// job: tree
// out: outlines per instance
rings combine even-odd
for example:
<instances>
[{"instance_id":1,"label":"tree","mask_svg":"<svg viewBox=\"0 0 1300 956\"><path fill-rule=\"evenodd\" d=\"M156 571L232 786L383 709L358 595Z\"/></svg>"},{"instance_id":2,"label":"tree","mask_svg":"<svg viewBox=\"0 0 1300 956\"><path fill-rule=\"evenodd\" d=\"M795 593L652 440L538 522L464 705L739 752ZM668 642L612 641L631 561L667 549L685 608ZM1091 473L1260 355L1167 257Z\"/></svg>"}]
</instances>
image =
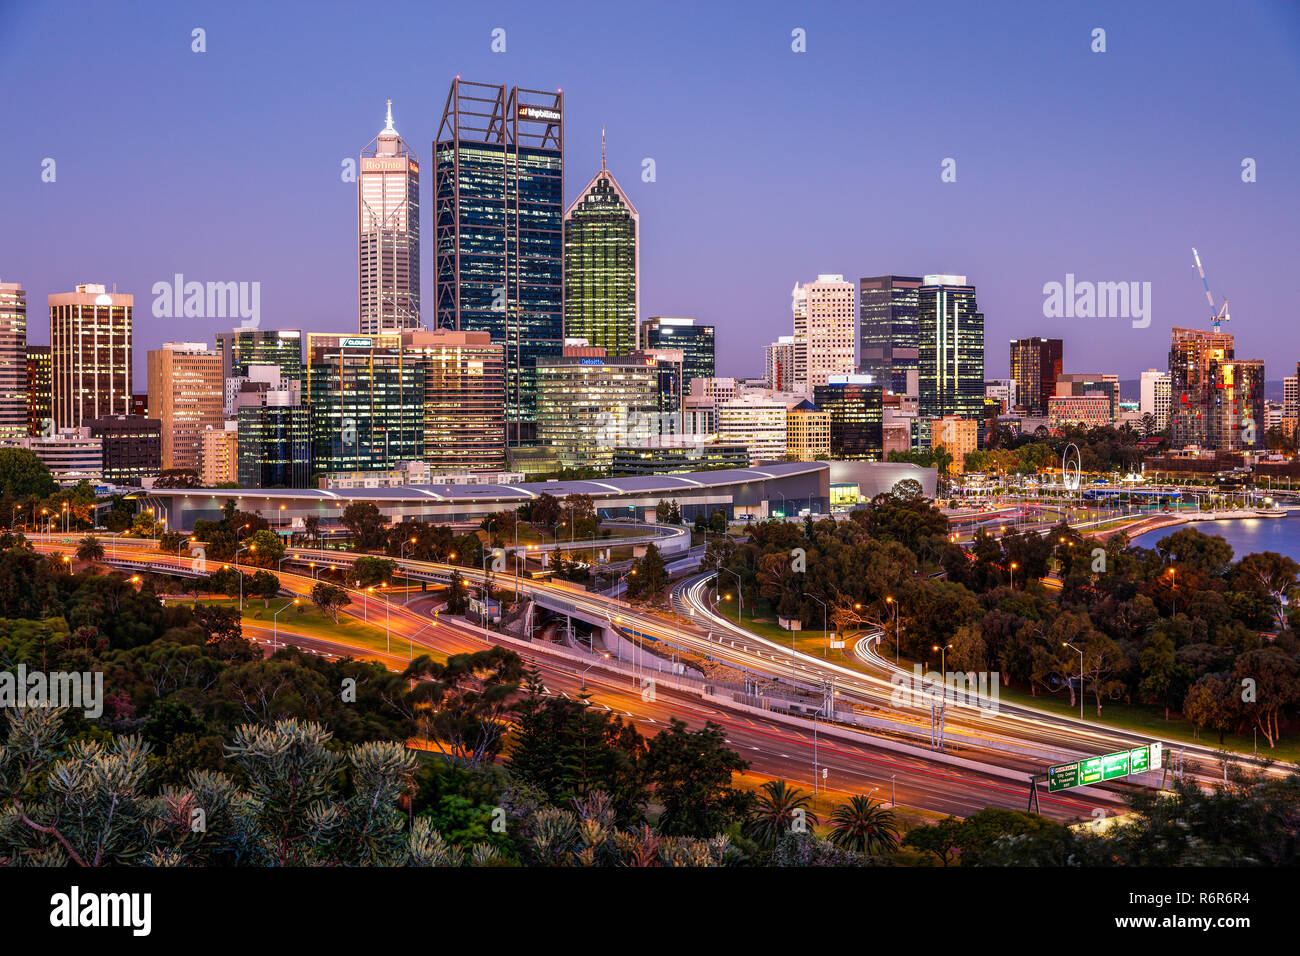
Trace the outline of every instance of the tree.
<instances>
[{"instance_id":1,"label":"tree","mask_svg":"<svg viewBox=\"0 0 1300 956\"><path fill-rule=\"evenodd\" d=\"M477 652L451 655L444 664L423 655L413 661L402 674L402 679L415 684L408 696L409 716L425 726L429 735L446 753L472 767L494 759L500 752L524 672L522 659L515 652L499 647Z\"/></svg>"},{"instance_id":2,"label":"tree","mask_svg":"<svg viewBox=\"0 0 1300 956\"><path fill-rule=\"evenodd\" d=\"M1170 708L1185 698L1188 674L1187 668L1177 661L1176 650L1172 639L1162 631L1157 631L1139 653L1139 664L1142 674L1139 690L1139 695L1143 702L1163 707L1165 719L1169 719Z\"/></svg>"},{"instance_id":3,"label":"tree","mask_svg":"<svg viewBox=\"0 0 1300 956\"><path fill-rule=\"evenodd\" d=\"M832 812L830 820L832 829L830 839L836 846L866 854L888 852L897 848L899 840L899 828L894 811L885 809L880 803L871 801L868 796L853 795L848 803L839 805Z\"/></svg>"},{"instance_id":4,"label":"tree","mask_svg":"<svg viewBox=\"0 0 1300 956\"><path fill-rule=\"evenodd\" d=\"M596 792L608 793L616 819L624 825L641 821L647 799L644 760L648 745L633 724L614 713L590 707L587 701L541 696L540 680L532 674L528 696L521 701L510 748L509 768L513 776L541 790L553 805L566 805L589 797Z\"/></svg>"},{"instance_id":5,"label":"tree","mask_svg":"<svg viewBox=\"0 0 1300 956\"><path fill-rule=\"evenodd\" d=\"M957 853L962 824L959 820L950 816L934 824L917 826L908 832L902 842L903 846L932 854L946 868Z\"/></svg>"},{"instance_id":6,"label":"tree","mask_svg":"<svg viewBox=\"0 0 1300 956\"><path fill-rule=\"evenodd\" d=\"M1292 559L1273 552L1250 553L1237 564L1237 582L1267 598L1279 630L1286 628L1286 606L1295 593L1300 565Z\"/></svg>"},{"instance_id":7,"label":"tree","mask_svg":"<svg viewBox=\"0 0 1300 956\"><path fill-rule=\"evenodd\" d=\"M635 562L632 571L627 578L627 592L630 599L637 599L644 597L652 597L662 591L669 583L665 564L660 551L652 542L646 547L646 551L642 558Z\"/></svg>"},{"instance_id":8,"label":"tree","mask_svg":"<svg viewBox=\"0 0 1300 956\"><path fill-rule=\"evenodd\" d=\"M267 529L261 529L254 532L249 539L248 563L264 567L276 567L279 560L285 555L285 545L283 539L274 532Z\"/></svg>"},{"instance_id":9,"label":"tree","mask_svg":"<svg viewBox=\"0 0 1300 956\"><path fill-rule=\"evenodd\" d=\"M247 592L250 597L261 597L264 601L264 607L269 608L269 601L278 595L281 587L278 577L272 572L265 570L258 570L249 580L247 584Z\"/></svg>"},{"instance_id":10,"label":"tree","mask_svg":"<svg viewBox=\"0 0 1300 956\"><path fill-rule=\"evenodd\" d=\"M452 574L446 597L447 611L452 614L463 614L470 604L464 577L458 572Z\"/></svg>"},{"instance_id":11,"label":"tree","mask_svg":"<svg viewBox=\"0 0 1300 956\"><path fill-rule=\"evenodd\" d=\"M1241 711L1248 717L1265 737L1270 748L1275 747L1280 735L1280 716L1285 708L1300 698L1300 683L1297 678L1300 667L1294 659L1277 647L1267 647L1249 651L1237 658L1234 668L1233 679L1236 686L1242 689Z\"/></svg>"},{"instance_id":12,"label":"tree","mask_svg":"<svg viewBox=\"0 0 1300 956\"><path fill-rule=\"evenodd\" d=\"M1236 701L1232 689L1226 681L1208 673L1199 679L1188 691L1182 707L1183 714L1200 730L1208 728L1217 732L1219 744L1223 745L1225 733L1233 726L1236 719Z\"/></svg>"},{"instance_id":13,"label":"tree","mask_svg":"<svg viewBox=\"0 0 1300 956\"><path fill-rule=\"evenodd\" d=\"M345 589L325 582L319 582L312 587L310 598L312 602L321 612L329 615L334 622L338 623L340 609L352 603L350 596Z\"/></svg>"},{"instance_id":14,"label":"tree","mask_svg":"<svg viewBox=\"0 0 1300 956\"><path fill-rule=\"evenodd\" d=\"M764 847L772 847L783 835L793 832L805 832L808 826L817 824L819 820L810 808L811 796L797 788L790 787L783 779L764 782L751 809L746 828L746 834Z\"/></svg>"},{"instance_id":15,"label":"tree","mask_svg":"<svg viewBox=\"0 0 1300 956\"><path fill-rule=\"evenodd\" d=\"M355 559L352 566L352 575L358 586L363 588L375 585L391 583L398 564L389 559L367 556L360 556Z\"/></svg>"},{"instance_id":16,"label":"tree","mask_svg":"<svg viewBox=\"0 0 1300 956\"><path fill-rule=\"evenodd\" d=\"M355 548L359 551L377 550L384 545L386 536L384 528L387 520L372 502L353 502L345 508L340 521L352 535Z\"/></svg>"},{"instance_id":17,"label":"tree","mask_svg":"<svg viewBox=\"0 0 1300 956\"><path fill-rule=\"evenodd\" d=\"M96 536L91 535L80 540L75 554L79 560L86 562L98 561L104 558L105 552L102 544Z\"/></svg>"},{"instance_id":18,"label":"tree","mask_svg":"<svg viewBox=\"0 0 1300 956\"><path fill-rule=\"evenodd\" d=\"M725 831L732 823L744 820L752 799L749 794L730 785L733 774L747 769L749 764L727 746L723 728L710 720L699 731L691 731L684 722L674 717L667 728L651 739L646 757L647 778L654 788L656 799L665 808L659 819L659 830L666 835L709 836Z\"/></svg>"},{"instance_id":19,"label":"tree","mask_svg":"<svg viewBox=\"0 0 1300 956\"><path fill-rule=\"evenodd\" d=\"M34 452L24 449L6 447L0 449L0 497L15 499L36 497L45 498L54 494L59 489L49 469Z\"/></svg>"}]
</instances>

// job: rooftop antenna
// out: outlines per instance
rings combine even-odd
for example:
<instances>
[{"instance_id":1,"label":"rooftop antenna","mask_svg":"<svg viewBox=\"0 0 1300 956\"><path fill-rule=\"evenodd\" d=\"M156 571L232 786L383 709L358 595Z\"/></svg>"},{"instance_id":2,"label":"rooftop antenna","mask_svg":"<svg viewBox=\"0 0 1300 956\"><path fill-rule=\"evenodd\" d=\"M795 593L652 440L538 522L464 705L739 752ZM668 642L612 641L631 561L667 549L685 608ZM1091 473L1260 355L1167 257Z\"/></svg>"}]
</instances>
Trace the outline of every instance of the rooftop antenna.
<instances>
[{"instance_id":1,"label":"rooftop antenna","mask_svg":"<svg viewBox=\"0 0 1300 956\"><path fill-rule=\"evenodd\" d=\"M605 128L602 123L601 131L602 139L602 171L606 171L606 145Z\"/></svg>"},{"instance_id":2,"label":"rooftop antenna","mask_svg":"<svg viewBox=\"0 0 1300 956\"><path fill-rule=\"evenodd\" d=\"M391 108L391 99L386 100L387 107L386 124L384 132L396 132L393 123Z\"/></svg>"}]
</instances>

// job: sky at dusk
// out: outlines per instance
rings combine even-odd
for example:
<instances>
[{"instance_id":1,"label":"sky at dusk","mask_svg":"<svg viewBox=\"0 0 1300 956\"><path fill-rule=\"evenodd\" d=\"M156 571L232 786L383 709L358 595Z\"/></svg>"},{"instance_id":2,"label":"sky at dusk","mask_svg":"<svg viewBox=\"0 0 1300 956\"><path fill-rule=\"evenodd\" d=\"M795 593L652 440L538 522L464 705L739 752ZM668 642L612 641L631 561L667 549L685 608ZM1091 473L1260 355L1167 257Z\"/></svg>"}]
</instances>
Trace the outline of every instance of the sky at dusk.
<instances>
[{"instance_id":1,"label":"sky at dusk","mask_svg":"<svg viewBox=\"0 0 1300 956\"><path fill-rule=\"evenodd\" d=\"M566 204L600 167L600 125L607 126L609 166L642 214L641 315L693 315L718 326L718 374L761 376L763 345L790 331L790 287L821 274L966 274L986 316L987 378L1007 374L1007 339L1037 334L1065 338L1066 371L1136 373L1166 364L1170 326L1209 327L1209 313L1190 249L1198 246L1216 297L1229 296L1238 357L1264 357L1270 380L1293 374L1300 352L1296 278L1300 263L1300 2L1047 3L481 3L0 2L0 74L6 121L0 278L28 289L30 342L49 342L47 295L98 281L135 294L136 391L144 391L144 352L167 340L212 340L231 320L153 318L151 286L182 272L188 280L261 282L261 327L350 332L357 324L355 184L341 181L341 163L374 139L390 97L397 129L422 158L422 278L425 321L433 314L432 144L451 78L565 91ZM1045 318L1043 286L1070 273L1079 281L1151 282L1151 325L1140 329L1124 318ZM191 53L191 30L205 29L207 52ZM956 159L956 182L940 182L943 159ZM1091 52L1093 28L1106 30L1106 53ZM491 52L493 29L505 29L506 53ZM806 53L792 52L792 30L806 30ZM1257 182L1243 183L1241 162L1255 159ZM55 159L56 181L41 182L44 159ZM642 182L643 159L654 159L656 181Z\"/></svg>"}]
</instances>

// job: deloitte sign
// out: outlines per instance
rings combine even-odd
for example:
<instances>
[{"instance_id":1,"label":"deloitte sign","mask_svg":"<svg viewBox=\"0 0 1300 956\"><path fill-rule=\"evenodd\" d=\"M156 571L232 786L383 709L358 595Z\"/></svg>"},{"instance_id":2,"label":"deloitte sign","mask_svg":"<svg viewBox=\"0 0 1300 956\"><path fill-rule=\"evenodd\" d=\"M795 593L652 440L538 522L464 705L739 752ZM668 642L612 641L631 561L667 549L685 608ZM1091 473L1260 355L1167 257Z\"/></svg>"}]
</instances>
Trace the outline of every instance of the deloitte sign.
<instances>
[{"instance_id":1,"label":"deloitte sign","mask_svg":"<svg viewBox=\"0 0 1300 956\"><path fill-rule=\"evenodd\" d=\"M1056 792L1106 781L1161 768L1162 747L1159 742L1137 748L1050 767L1047 771L1048 792Z\"/></svg>"}]
</instances>

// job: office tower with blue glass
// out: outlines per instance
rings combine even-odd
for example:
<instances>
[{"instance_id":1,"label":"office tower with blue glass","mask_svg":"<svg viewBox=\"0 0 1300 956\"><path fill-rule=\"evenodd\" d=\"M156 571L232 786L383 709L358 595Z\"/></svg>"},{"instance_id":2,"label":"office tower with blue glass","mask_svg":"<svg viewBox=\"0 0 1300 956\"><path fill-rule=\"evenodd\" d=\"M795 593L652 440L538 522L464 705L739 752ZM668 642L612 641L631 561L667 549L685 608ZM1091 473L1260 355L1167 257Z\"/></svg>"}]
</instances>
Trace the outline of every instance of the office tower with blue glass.
<instances>
[{"instance_id":1,"label":"office tower with blue glass","mask_svg":"<svg viewBox=\"0 0 1300 956\"><path fill-rule=\"evenodd\" d=\"M918 301L922 277L884 275L859 279L859 371L870 375L883 387L898 394L915 394L919 372L918 335Z\"/></svg>"},{"instance_id":2,"label":"office tower with blue glass","mask_svg":"<svg viewBox=\"0 0 1300 956\"><path fill-rule=\"evenodd\" d=\"M435 293L434 328L486 333L505 346L507 435L511 445L527 444L536 438L536 367L538 359L560 355L564 343L563 276L563 93L472 83L456 78L449 91L434 146Z\"/></svg>"}]
</instances>

